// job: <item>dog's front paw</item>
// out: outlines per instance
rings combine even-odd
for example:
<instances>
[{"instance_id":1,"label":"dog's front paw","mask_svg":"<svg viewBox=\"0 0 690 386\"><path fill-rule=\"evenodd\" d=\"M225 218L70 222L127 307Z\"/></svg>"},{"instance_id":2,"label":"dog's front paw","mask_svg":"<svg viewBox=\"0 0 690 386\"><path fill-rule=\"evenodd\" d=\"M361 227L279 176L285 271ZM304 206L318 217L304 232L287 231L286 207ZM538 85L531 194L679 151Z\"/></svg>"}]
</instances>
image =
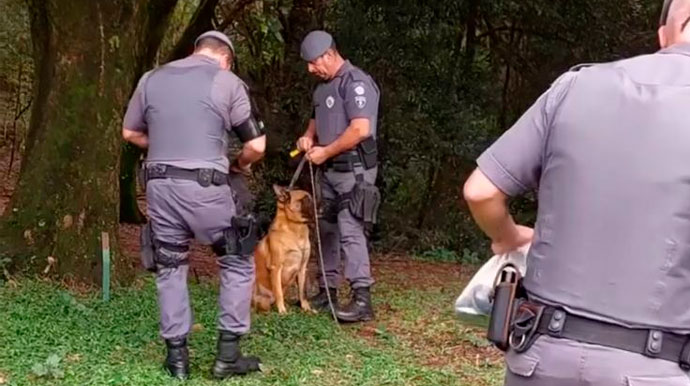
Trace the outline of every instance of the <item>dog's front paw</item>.
<instances>
[{"instance_id":1,"label":"dog's front paw","mask_svg":"<svg viewBox=\"0 0 690 386\"><path fill-rule=\"evenodd\" d=\"M301 308L304 312L311 313L318 313L313 309L311 308L310 304L306 301L305 301L301 303Z\"/></svg>"},{"instance_id":2,"label":"dog's front paw","mask_svg":"<svg viewBox=\"0 0 690 386\"><path fill-rule=\"evenodd\" d=\"M287 310L285 306L284 305L280 305L276 308L278 308L278 313L282 315L286 315L287 314Z\"/></svg>"}]
</instances>

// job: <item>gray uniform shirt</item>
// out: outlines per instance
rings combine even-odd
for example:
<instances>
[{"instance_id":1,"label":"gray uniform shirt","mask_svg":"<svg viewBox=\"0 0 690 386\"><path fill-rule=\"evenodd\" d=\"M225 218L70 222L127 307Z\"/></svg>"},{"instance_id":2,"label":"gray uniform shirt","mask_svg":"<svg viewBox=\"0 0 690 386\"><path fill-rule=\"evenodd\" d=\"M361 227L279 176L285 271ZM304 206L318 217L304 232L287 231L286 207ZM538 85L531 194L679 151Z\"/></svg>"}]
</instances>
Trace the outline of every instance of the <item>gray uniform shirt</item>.
<instances>
[{"instance_id":1,"label":"gray uniform shirt","mask_svg":"<svg viewBox=\"0 0 690 386\"><path fill-rule=\"evenodd\" d=\"M128 129L147 133L149 137L149 146L146 163L161 163L187 169L202 168L212 168L227 173L229 165L227 154L230 130L248 119L251 111L246 85L235 74L221 69L218 62L211 58L201 55L194 55L172 62L146 73L141 79L130 101L124 119L123 126Z\"/></svg>"},{"instance_id":2,"label":"gray uniform shirt","mask_svg":"<svg viewBox=\"0 0 690 386\"><path fill-rule=\"evenodd\" d=\"M380 91L373 79L363 71L346 60L332 80L320 84L315 90L313 96L314 117L316 122L316 130L319 145L323 146L332 143L346 130L353 118L369 118L371 134L375 139L377 130L377 120Z\"/></svg>"},{"instance_id":3,"label":"gray uniform shirt","mask_svg":"<svg viewBox=\"0 0 690 386\"><path fill-rule=\"evenodd\" d=\"M525 286L531 296L548 303L562 305L576 314L629 326L685 332L690 331L690 45L679 45L652 54L583 68L562 75L510 129L478 158L478 167L498 187L510 197L537 188L539 205L534 240L528 256Z\"/></svg>"}]
</instances>

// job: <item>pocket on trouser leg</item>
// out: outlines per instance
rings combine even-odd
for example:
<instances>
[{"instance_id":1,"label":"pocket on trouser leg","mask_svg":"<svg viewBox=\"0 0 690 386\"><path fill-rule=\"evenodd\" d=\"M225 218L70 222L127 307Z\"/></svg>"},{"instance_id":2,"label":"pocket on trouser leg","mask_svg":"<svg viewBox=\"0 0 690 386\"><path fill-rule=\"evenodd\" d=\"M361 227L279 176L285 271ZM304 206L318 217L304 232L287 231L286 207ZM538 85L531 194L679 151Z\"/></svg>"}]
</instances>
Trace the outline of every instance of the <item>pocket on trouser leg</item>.
<instances>
[{"instance_id":1,"label":"pocket on trouser leg","mask_svg":"<svg viewBox=\"0 0 690 386\"><path fill-rule=\"evenodd\" d=\"M365 226L365 230L370 231L374 225L378 223L378 213L380 202L380 194L379 190L375 185L362 181L356 183L352 191L343 198L343 204L347 204L347 208L356 219L363 222Z\"/></svg>"},{"instance_id":2,"label":"pocket on trouser leg","mask_svg":"<svg viewBox=\"0 0 690 386\"><path fill-rule=\"evenodd\" d=\"M507 371L509 371L513 374L522 377L532 377L539 363L539 358L530 355L526 353L521 354L507 355L505 360L507 368Z\"/></svg>"},{"instance_id":3,"label":"pocket on trouser leg","mask_svg":"<svg viewBox=\"0 0 690 386\"><path fill-rule=\"evenodd\" d=\"M690 386L690 378L686 375L677 375L675 376L625 376L627 386Z\"/></svg>"}]
</instances>

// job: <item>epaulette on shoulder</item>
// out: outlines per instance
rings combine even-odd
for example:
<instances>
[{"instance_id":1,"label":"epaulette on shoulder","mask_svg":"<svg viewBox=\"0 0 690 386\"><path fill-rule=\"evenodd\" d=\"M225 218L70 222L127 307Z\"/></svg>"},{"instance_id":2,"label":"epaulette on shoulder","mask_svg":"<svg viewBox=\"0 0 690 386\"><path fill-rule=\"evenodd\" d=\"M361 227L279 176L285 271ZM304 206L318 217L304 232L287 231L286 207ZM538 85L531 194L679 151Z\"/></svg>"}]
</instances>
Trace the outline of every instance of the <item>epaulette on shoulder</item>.
<instances>
[{"instance_id":1,"label":"epaulette on shoulder","mask_svg":"<svg viewBox=\"0 0 690 386\"><path fill-rule=\"evenodd\" d=\"M584 68L590 67L595 65L598 63L582 63L574 66L569 69L570 72L577 72Z\"/></svg>"},{"instance_id":2,"label":"epaulette on shoulder","mask_svg":"<svg viewBox=\"0 0 690 386\"><path fill-rule=\"evenodd\" d=\"M354 67L347 73L347 77L348 81L352 82L359 81L366 81L368 78L366 73L362 70L357 67L352 66Z\"/></svg>"}]
</instances>

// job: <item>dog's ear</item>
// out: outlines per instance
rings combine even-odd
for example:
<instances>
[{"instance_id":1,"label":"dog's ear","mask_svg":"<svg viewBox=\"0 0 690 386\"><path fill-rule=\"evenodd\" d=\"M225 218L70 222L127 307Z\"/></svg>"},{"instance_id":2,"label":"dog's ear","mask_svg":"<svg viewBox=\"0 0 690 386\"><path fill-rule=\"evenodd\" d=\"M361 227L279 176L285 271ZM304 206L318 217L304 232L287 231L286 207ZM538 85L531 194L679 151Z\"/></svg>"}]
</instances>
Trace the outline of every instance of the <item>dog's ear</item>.
<instances>
[{"instance_id":1,"label":"dog's ear","mask_svg":"<svg viewBox=\"0 0 690 386\"><path fill-rule=\"evenodd\" d=\"M275 184L274 183L273 188L277 198L280 202L284 202L288 201L290 196L289 193L286 188Z\"/></svg>"}]
</instances>

